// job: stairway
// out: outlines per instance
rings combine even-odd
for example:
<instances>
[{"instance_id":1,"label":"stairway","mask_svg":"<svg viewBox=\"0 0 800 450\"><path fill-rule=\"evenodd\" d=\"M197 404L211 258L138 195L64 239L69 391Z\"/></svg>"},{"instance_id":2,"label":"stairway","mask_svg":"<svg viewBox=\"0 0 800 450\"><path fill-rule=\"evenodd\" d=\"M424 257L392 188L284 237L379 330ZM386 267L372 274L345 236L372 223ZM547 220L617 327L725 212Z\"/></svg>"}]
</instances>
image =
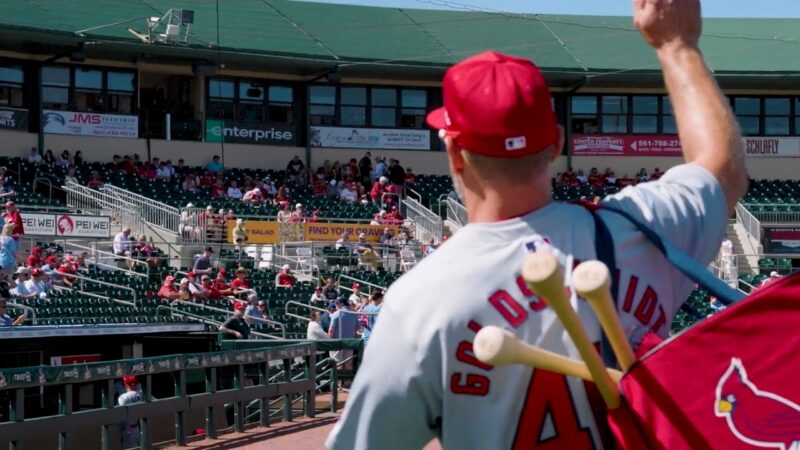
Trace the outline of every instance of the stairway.
<instances>
[{"instance_id":1,"label":"stairway","mask_svg":"<svg viewBox=\"0 0 800 450\"><path fill-rule=\"evenodd\" d=\"M739 274L756 274L758 271L758 258L757 254L761 249L754 248L752 240L742 226L734 220L729 223L726 232L726 236L733 244L733 255L748 255L746 256L738 256L737 261Z\"/></svg>"}]
</instances>

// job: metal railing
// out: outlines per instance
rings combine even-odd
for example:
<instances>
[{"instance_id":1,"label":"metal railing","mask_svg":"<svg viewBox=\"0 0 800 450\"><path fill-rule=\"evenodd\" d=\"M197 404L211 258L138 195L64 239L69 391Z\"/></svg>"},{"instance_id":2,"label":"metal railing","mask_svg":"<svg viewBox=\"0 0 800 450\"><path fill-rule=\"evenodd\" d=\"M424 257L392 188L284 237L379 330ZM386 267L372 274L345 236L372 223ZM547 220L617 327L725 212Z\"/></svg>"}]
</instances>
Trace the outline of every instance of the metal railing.
<instances>
[{"instance_id":1,"label":"metal railing","mask_svg":"<svg viewBox=\"0 0 800 450\"><path fill-rule=\"evenodd\" d=\"M97 215L110 216L113 221L120 225L125 225L139 228L141 224L142 220L141 216L138 211L135 204L107 193L96 190L72 182L68 182L62 187L66 193L68 207L74 208Z\"/></svg>"},{"instance_id":2,"label":"metal railing","mask_svg":"<svg viewBox=\"0 0 800 450\"><path fill-rule=\"evenodd\" d=\"M30 312L30 316L29 314L28 317L31 321L31 325L37 325L36 310L32 307L16 303L11 301L7 301L7 305L9 309L20 309L26 312Z\"/></svg>"},{"instance_id":3,"label":"metal railing","mask_svg":"<svg viewBox=\"0 0 800 450\"><path fill-rule=\"evenodd\" d=\"M748 234L757 242L761 242L761 223L741 202L736 204L735 211L737 222L741 223Z\"/></svg>"},{"instance_id":4,"label":"metal railing","mask_svg":"<svg viewBox=\"0 0 800 450\"><path fill-rule=\"evenodd\" d=\"M444 203L446 207L446 218L460 228L466 226L468 222L468 217L466 207L458 201L448 196L445 196Z\"/></svg>"},{"instance_id":5,"label":"metal railing","mask_svg":"<svg viewBox=\"0 0 800 450\"><path fill-rule=\"evenodd\" d=\"M307 322L311 321L308 316L304 316L289 312L289 306L294 306L308 309L318 311L322 313L327 311L323 308L319 307L295 301L287 301L284 306L284 315L300 320Z\"/></svg>"},{"instance_id":6,"label":"metal railing","mask_svg":"<svg viewBox=\"0 0 800 450\"><path fill-rule=\"evenodd\" d=\"M385 291L387 287L368 282L345 274L341 274L337 279L337 283L339 287L339 290L343 290L348 292L352 294L355 290L351 288L353 283L357 283L364 287L364 286L374 288L370 290L378 290ZM368 293L362 292L362 295L368 296ZM343 281L349 282L344 284Z\"/></svg>"},{"instance_id":7,"label":"metal railing","mask_svg":"<svg viewBox=\"0 0 800 450\"><path fill-rule=\"evenodd\" d=\"M442 242L444 226L441 217L434 212L427 208L419 202L410 198L401 201L401 207L403 216L412 221L416 228L415 232L415 236L419 238L428 235L434 238L435 242Z\"/></svg>"},{"instance_id":8,"label":"metal railing","mask_svg":"<svg viewBox=\"0 0 800 450\"><path fill-rule=\"evenodd\" d=\"M271 320L252 316L245 316L245 320L250 320L250 319L276 327L280 329L281 334L281 338L264 333L251 331L251 334L268 339L286 339L286 328L285 324ZM234 314L229 310L218 308L203 304L189 302L181 300L173 300L169 305L185 305L199 308L205 310L226 314L227 317Z\"/></svg>"},{"instance_id":9,"label":"metal railing","mask_svg":"<svg viewBox=\"0 0 800 450\"><path fill-rule=\"evenodd\" d=\"M145 261L136 258L119 255L117 255L111 251L98 250L97 246L101 245L101 241L94 242L90 245L86 245L86 241L56 240L61 245L65 253L75 253L74 250L81 252L86 252L92 260L92 264L98 267L108 268L113 271L123 272L130 276L149 278L150 265ZM117 265L115 261L123 261L128 265L142 265L145 269L144 273L122 268ZM112 246L114 241L109 241L107 245ZM112 260L112 263L107 262Z\"/></svg>"},{"instance_id":10,"label":"metal railing","mask_svg":"<svg viewBox=\"0 0 800 450\"><path fill-rule=\"evenodd\" d=\"M774 210L776 208L784 207L787 205L775 204L747 204L748 207L754 206L757 207L765 207L773 210L767 210L757 211L747 210L762 223L778 223L782 224L795 223L800 223L800 211L784 211Z\"/></svg>"},{"instance_id":11,"label":"metal railing","mask_svg":"<svg viewBox=\"0 0 800 450\"><path fill-rule=\"evenodd\" d=\"M0 390L9 401L9 418L0 425L0 435L11 449L22 449L25 442L28 448L43 448L42 439L58 439L58 448L101 448L105 450L120 448L113 438L115 429L121 424L135 424L138 431L137 448L152 450L157 429L164 430L166 424L154 422L166 415L173 415L175 444L186 447L189 433L187 412L205 411L205 435L214 440L225 428L217 426L218 408L233 405L233 432L245 432L245 405L254 399L258 399L261 413L259 426L269 426L269 401L283 397L283 420L292 421L294 413L291 399L297 394L303 394L303 414L312 419L316 414L315 401L317 386L316 346L311 341L298 344L210 353L195 353L62 366L40 366L6 369ZM141 401L124 406L118 406L115 401L115 381L125 374L137 374L141 385ZM57 413L41 417L32 416L24 405L31 404L29 396L45 388L58 397L60 407ZM102 393L99 405L73 411L73 400L79 387L90 383ZM160 374L174 381L174 395L164 398L153 397L154 383ZM203 373L204 389L189 391L187 376L191 370ZM289 375L276 384L269 381L272 363L282 366ZM98 430L92 441L77 441L76 431ZM296 369L303 374L299 377L291 377L293 361L302 357L302 365Z\"/></svg>"},{"instance_id":12,"label":"metal railing","mask_svg":"<svg viewBox=\"0 0 800 450\"><path fill-rule=\"evenodd\" d=\"M105 184L100 187L100 191L112 197L133 205L135 209L143 220L151 225L155 226L172 233L178 234L181 215L179 209L161 202L155 200L109 184Z\"/></svg>"},{"instance_id":13,"label":"metal railing","mask_svg":"<svg viewBox=\"0 0 800 450\"><path fill-rule=\"evenodd\" d=\"M131 292L131 297L136 308L140 308L141 304L139 301L137 292L133 288L103 281L77 274L65 273L58 271L53 271L61 277L72 278L79 280L78 287L76 287L74 282L71 288L81 293L90 294L94 294L90 291L87 291L85 287L87 282L98 284L104 286L109 286L114 288ZM114 300L110 295L105 297Z\"/></svg>"}]
</instances>

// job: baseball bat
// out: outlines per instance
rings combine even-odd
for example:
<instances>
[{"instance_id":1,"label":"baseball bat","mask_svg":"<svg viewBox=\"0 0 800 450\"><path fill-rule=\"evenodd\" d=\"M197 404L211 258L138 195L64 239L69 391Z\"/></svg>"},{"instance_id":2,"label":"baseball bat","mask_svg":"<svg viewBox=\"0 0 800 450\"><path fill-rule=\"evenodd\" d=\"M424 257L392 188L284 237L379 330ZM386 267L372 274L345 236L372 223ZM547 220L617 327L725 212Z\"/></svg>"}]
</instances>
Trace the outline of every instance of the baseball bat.
<instances>
[{"instance_id":1,"label":"baseball bat","mask_svg":"<svg viewBox=\"0 0 800 450\"><path fill-rule=\"evenodd\" d=\"M611 378L587 334L577 314L572 308L564 286L563 271L556 257L550 251L538 251L527 256L522 268L522 275L531 290L548 303L562 323L572 340L585 363L604 401L609 409L617 409L620 404L620 395L618 387Z\"/></svg>"},{"instance_id":2,"label":"baseball bat","mask_svg":"<svg viewBox=\"0 0 800 450\"><path fill-rule=\"evenodd\" d=\"M521 341L511 332L495 326L486 326L479 331L474 339L473 348L476 357L484 363L498 366L514 364L522 364L537 368L583 379L589 381L594 381L592 375L583 361L578 360L554 353ZM612 369L606 369L613 382L619 382L622 376L622 372Z\"/></svg>"},{"instance_id":3,"label":"baseball bat","mask_svg":"<svg viewBox=\"0 0 800 450\"><path fill-rule=\"evenodd\" d=\"M623 371L628 371L636 360L634 353L618 317L610 291L611 283L610 274L606 265L599 261L586 261L577 266L572 275L572 285L578 295L587 300L594 311L607 337Z\"/></svg>"}]
</instances>

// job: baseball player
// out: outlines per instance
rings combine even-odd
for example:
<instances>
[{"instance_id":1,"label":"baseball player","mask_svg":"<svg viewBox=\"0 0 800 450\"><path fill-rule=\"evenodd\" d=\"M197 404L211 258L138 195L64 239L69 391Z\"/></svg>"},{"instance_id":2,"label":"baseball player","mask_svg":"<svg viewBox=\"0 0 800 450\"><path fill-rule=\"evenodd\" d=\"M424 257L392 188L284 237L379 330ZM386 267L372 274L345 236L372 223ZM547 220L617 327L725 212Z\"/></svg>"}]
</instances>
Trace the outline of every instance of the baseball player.
<instances>
[{"instance_id":1,"label":"baseball player","mask_svg":"<svg viewBox=\"0 0 800 450\"><path fill-rule=\"evenodd\" d=\"M563 328L544 300L533 295L521 278L520 269L527 252L550 247L563 263L596 259L594 216L582 206L551 201L550 166L563 149L563 129L557 126L546 81L532 62L489 51L461 61L446 72L443 83L444 107L429 114L428 122L445 141L453 181L467 208L469 224L389 288L382 312L382 324L372 335L342 417L325 444L335 450L384 449L419 449L437 436L446 449L577 449L604 448L603 413L592 384L525 366L492 367L477 360L471 348L476 333L482 326L497 325L512 331L524 341L567 356L579 357ZM672 168L659 180L630 187L602 201L601 205L625 211L701 262L708 263L715 256L730 213L748 186L740 134L728 104L706 66L698 46L701 24L699 0L634 0L634 22L659 59L676 117L686 163ZM618 313L631 342L636 345L649 330L665 338L673 317L693 286L626 219L603 209L598 213L613 235L618 269ZM572 300L593 342L601 342L601 331L586 302Z\"/></svg>"},{"instance_id":2,"label":"baseball player","mask_svg":"<svg viewBox=\"0 0 800 450\"><path fill-rule=\"evenodd\" d=\"M123 377L123 384L125 389L124 393L120 395L117 402L119 406L124 406L140 402L141 400L141 393L139 389L139 381L137 376L133 375L128 375ZM139 431L138 422L134 422L121 425L121 437L123 449L134 448L139 446Z\"/></svg>"}]
</instances>

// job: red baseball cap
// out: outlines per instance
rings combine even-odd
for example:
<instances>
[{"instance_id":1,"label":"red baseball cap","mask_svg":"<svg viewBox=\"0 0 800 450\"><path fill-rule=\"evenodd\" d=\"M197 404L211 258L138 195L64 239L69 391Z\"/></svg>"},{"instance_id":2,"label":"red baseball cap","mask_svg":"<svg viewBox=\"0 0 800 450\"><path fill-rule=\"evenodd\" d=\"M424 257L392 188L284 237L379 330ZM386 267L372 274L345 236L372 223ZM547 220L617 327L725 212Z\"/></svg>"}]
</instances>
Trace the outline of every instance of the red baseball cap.
<instances>
[{"instance_id":1,"label":"red baseball cap","mask_svg":"<svg viewBox=\"0 0 800 450\"><path fill-rule=\"evenodd\" d=\"M14 207L16 206L15 202L11 201L9 201L5 203L6 208Z\"/></svg>"},{"instance_id":2,"label":"red baseball cap","mask_svg":"<svg viewBox=\"0 0 800 450\"><path fill-rule=\"evenodd\" d=\"M220 274L225 275L227 274L227 270L224 268L220 268L218 271L218 275Z\"/></svg>"},{"instance_id":3,"label":"red baseball cap","mask_svg":"<svg viewBox=\"0 0 800 450\"><path fill-rule=\"evenodd\" d=\"M532 61L492 51L487 51L466 59L447 70L443 82L444 106L431 112L427 117L427 123L433 128L440 130L440 137L451 136L459 146L468 151L485 156L499 158L515 158L540 152L557 142L559 135L555 114L552 107L550 90L541 72Z\"/></svg>"},{"instance_id":4,"label":"red baseball cap","mask_svg":"<svg viewBox=\"0 0 800 450\"><path fill-rule=\"evenodd\" d=\"M196 275L194 271L189 271L187 274L188 277L195 277Z\"/></svg>"},{"instance_id":5,"label":"red baseball cap","mask_svg":"<svg viewBox=\"0 0 800 450\"><path fill-rule=\"evenodd\" d=\"M133 375L128 375L123 377L123 383L126 385L133 386L139 384L139 381L137 376Z\"/></svg>"},{"instance_id":6,"label":"red baseball cap","mask_svg":"<svg viewBox=\"0 0 800 450\"><path fill-rule=\"evenodd\" d=\"M241 301L236 301L234 304L233 309L236 310L244 310L246 307L245 303Z\"/></svg>"}]
</instances>

